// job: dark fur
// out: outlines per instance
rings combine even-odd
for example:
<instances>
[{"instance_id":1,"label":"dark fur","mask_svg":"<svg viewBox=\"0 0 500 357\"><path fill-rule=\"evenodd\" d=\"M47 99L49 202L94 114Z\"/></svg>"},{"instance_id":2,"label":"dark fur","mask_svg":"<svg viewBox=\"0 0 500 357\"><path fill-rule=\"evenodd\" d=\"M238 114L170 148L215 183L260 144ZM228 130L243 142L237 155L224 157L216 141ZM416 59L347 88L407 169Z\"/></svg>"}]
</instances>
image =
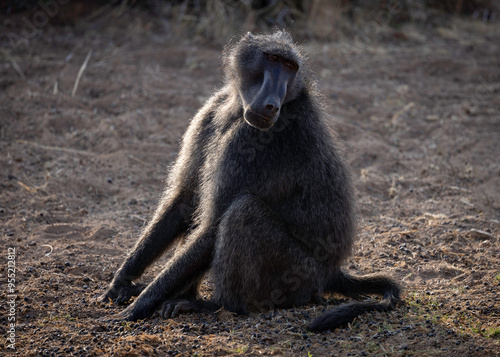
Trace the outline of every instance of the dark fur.
<instances>
[{"instance_id":1,"label":"dark fur","mask_svg":"<svg viewBox=\"0 0 500 357\"><path fill-rule=\"evenodd\" d=\"M257 36L247 35L229 44L224 53L225 86L210 99L194 118L183 138L180 154L169 176L165 192L153 219L116 275L103 299L124 302L141 291L142 287L133 283L156 258L179 241L175 253L162 272L121 315L124 319L135 320L149 317L159 308L164 317L175 316L178 312L212 310L222 306L231 311L245 313L252 309L284 308L322 301L322 293L337 292L356 298L363 294L377 294L385 296L381 303L352 303L341 306L315 320L309 328L316 330L332 329L348 322L364 311L392 309L399 299L399 287L394 281L384 276L351 277L339 268L351 252L355 230L353 198L350 175L334 137L329 129L303 56L286 32L277 32L271 35ZM211 301L196 300L197 288L204 274L212 269L216 290ZM275 67L283 76L264 85L261 72ZM256 127L275 121L271 128ZM276 87L277 94L268 89Z\"/></svg>"}]
</instances>

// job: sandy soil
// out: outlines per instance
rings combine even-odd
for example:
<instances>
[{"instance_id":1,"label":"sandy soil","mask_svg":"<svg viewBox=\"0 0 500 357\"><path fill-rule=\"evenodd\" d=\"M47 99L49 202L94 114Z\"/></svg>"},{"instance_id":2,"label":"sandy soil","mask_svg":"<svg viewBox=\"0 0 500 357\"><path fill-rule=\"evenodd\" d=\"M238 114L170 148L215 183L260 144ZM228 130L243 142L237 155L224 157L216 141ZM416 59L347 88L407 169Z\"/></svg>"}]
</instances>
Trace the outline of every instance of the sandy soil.
<instances>
[{"instance_id":1,"label":"sandy soil","mask_svg":"<svg viewBox=\"0 0 500 357\"><path fill-rule=\"evenodd\" d=\"M388 272L405 284L405 305L393 312L364 315L342 330L317 334L308 333L304 326L327 307L313 305L242 317L223 311L216 314L187 314L168 321L156 317L136 323L106 323L98 320L124 308L96 302L151 215L161 193L166 172L177 152L179 141L193 114L221 83L219 68L221 45L169 38L148 26L146 21L130 18L102 27L53 28L49 26L29 41L3 42L0 63L0 236L2 251L0 270L0 351L29 355L180 355L185 356L236 355L431 356L500 355L500 262L500 32L497 25L478 23L454 23L453 28L439 28L430 33L409 28L380 40L327 43L304 43L332 118L336 123L354 171L359 210L359 238L354 256L349 261L346 268L355 273ZM20 18L3 22L2 33L21 33ZM92 53L74 96L72 92L78 72L91 49ZM9 346L10 317L15 316L15 352ZM149 270L143 280L150 281L160 269L165 258ZM15 285L8 287L9 261L15 265ZM343 300L335 296L328 299L331 306ZM210 282L204 282L204 293L210 292Z\"/></svg>"}]
</instances>

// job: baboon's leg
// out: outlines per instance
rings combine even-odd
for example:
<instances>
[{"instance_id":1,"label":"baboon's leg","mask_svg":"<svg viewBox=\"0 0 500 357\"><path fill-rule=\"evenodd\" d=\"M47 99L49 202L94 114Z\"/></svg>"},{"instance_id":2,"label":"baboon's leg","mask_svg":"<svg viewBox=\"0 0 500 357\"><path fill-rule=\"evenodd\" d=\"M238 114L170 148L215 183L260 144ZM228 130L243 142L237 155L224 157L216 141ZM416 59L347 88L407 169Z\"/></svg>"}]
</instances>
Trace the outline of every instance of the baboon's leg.
<instances>
[{"instance_id":1,"label":"baboon's leg","mask_svg":"<svg viewBox=\"0 0 500 357\"><path fill-rule=\"evenodd\" d=\"M186 239L185 243L180 247L169 261L163 271L147 287L130 306L120 314L124 319L133 321L151 316L167 300L177 298L193 292L193 287L197 286L200 280L211 265L215 241L215 229L201 225L193 230Z\"/></svg>"},{"instance_id":2,"label":"baboon's leg","mask_svg":"<svg viewBox=\"0 0 500 357\"><path fill-rule=\"evenodd\" d=\"M187 229L188 225L186 221L186 211L185 207L189 207L180 199L174 200L165 200L158 208L153 219L143 233L142 236L117 272L108 290L101 298L104 301L110 300L115 300L119 303L123 303L129 300L133 296L138 295L143 289L145 285L140 285L132 284L132 281L140 277L148 266L152 263L172 244L175 239Z\"/></svg>"},{"instance_id":3,"label":"baboon's leg","mask_svg":"<svg viewBox=\"0 0 500 357\"><path fill-rule=\"evenodd\" d=\"M290 235L282 221L266 204L250 195L245 195L233 203L223 216L219 227L213 263L215 286L214 301L232 312L244 313L251 306L261 310L302 305L318 297L321 289L318 279L321 275L317 261L306 254L300 243Z\"/></svg>"}]
</instances>

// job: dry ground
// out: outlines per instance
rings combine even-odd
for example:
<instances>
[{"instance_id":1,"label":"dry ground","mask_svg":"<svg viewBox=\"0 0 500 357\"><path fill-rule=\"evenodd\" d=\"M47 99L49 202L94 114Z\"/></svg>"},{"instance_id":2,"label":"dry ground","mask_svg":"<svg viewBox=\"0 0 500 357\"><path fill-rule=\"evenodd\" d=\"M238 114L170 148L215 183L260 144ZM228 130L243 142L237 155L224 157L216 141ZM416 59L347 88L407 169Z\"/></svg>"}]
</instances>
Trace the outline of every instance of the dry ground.
<instances>
[{"instance_id":1,"label":"dry ground","mask_svg":"<svg viewBox=\"0 0 500 357\"><path fill-rule=\"evenodd\" d=\"M408 28L380 40L304 43L330 111L336 121L355 175L359 212L359 238L354 255L346 266L353 273L388 272L406 285L405 305L391 313L364 315L342 330L317 334L308 333L304 327L325 308L315 305L241 317L222 312L215 314L189 314L167 321L155 317L138 323L105 323L98 320L123 308L96 302L154 210L169 166L177 153L179 140L194 113L221 83L219 65L221 46L162 36L139 19L126 18L103 27L46 28L28 43L3 41L0 62L0 236L1 244L0 351L9 352L9 331L8 248L15 248L15 351L21 355L241 355L430 356L499 355L500 260L500 32L497 24L452 22L452 28L441 28L428 32ZM20 33L20 17L3 21L2 33ZM75 80L89 50L93 50L74 97L71 96ZM161 261L143 279L149 281L161 268ZM330 306L338 302L338 297L330 298ZM202 287L209 293L209 282Z\"/></svg>"}]
</instances>

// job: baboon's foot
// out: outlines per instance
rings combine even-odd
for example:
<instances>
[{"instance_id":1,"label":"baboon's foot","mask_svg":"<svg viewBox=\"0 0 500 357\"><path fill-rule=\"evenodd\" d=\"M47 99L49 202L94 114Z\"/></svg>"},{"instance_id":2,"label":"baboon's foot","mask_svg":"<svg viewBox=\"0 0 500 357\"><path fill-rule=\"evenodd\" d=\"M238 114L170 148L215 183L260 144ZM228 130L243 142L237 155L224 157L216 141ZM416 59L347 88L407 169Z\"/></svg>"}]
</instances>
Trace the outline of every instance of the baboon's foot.
<instances>
[{"instance_id":1,"label":"baboon's foot","mask_svg":"<svg viewBox=\"0 0 500 357\"><path fill-rule=\"evenodd\" d=\"M178 299L170 300L163 303L160 312L160 316L166 319L173 318L177 316L181 313L194 312L199 312L200 310L196 305L194 301L190 300Z\"/></svg>"},{"instance_id":2,"label":"baboon's foot","mask_svg":"<svg viewBox=\"0 0 500 357\"><path fill-rule=\"evenodd\" d=\"M169 318L173 318L177 316L182 313L195 312L213 312L217 311L220 307L219 305L211 301L199 300L175 299L171 300L168 300L163 303L161 308L159 312L161 317L168 319Z\"/></svg>"}]
</instances>

